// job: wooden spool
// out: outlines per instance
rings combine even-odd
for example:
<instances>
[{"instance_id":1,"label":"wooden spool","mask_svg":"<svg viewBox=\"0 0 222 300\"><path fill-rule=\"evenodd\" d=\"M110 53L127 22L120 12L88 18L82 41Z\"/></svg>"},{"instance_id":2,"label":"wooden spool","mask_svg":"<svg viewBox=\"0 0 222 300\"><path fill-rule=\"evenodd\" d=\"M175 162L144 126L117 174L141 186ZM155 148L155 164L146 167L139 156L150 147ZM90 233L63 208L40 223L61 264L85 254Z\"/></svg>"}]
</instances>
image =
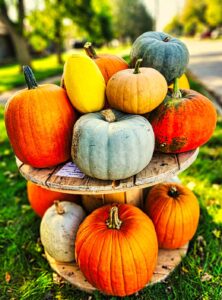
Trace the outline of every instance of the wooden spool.
<instances>
[{"instance_id":1,"label":"wooden spool","mask_svg":"<svg viewBox=\"0 0 222 300\"><path fill-rule=\"evenodd\" d=\"M57 174L64 167L64 163L56 167L44 169L37 169L23 163L17 159L16 161L20 172L25 178L45 188L65 193L80 194L104 194L109 193L122 192L138 188L144 188L164 181L178 174L190 166L195 160L198 154L198 149L184 153L176 154L167 154L155 153L149 165L136 175L126 179L118 181L109 181L96 179L86 176L82 178L70 177L63 177Z\"/></svg>"},{"instance_id":2,"label":"wooden spool","mask_svg":"<svg viewBox=\"0 0 222 300\"><path fill-rule=\"evenodd\" d=\"M178 249L172 250L168 250L160 249L158 254L158 258L157 265L151 280L147 285L154 284L160 282L166 278L175 268L181 261L182 257L186 255L188 248L188 244ZM92 293L97 290L87 281L76 263L64 263L55 261L46 251L45 253L48 261L52 269L59 274L59 275L72 284L77 288L88 293Z\"/></svg>"}]
</instances>

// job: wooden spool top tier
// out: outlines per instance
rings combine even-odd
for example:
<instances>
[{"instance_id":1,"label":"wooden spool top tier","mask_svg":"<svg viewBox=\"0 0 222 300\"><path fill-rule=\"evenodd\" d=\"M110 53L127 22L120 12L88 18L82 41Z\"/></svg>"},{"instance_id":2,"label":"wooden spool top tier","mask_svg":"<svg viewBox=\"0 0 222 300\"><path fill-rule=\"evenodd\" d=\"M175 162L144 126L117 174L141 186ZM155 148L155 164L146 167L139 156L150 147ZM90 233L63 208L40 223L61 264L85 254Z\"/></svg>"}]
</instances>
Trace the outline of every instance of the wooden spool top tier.
<instances>
[{"instance_id":1,"label":"wooden spool top tier","mask_svg":"<svg viewBox=\"0 0 222 300\"><path fill-rule=\"evenodd\" d=\"M199 150L195 150L178 154L167 154L155 153L151 161L148 166L136 175L126 179L118 181L110 181L94 179L85 175L83 178L69 177L64 177L59 175L58 172L63 168L65 164L62 164L56 167L43 169L37 169L23 163L17 159L16 160L17 165L22 176L31 181L45 188L66 193L79 194L102 194L126 191L135 188L143 188L154 185L161 182L166 181L188 168L195 160L198 154Z\"/></svg>"}]
</instances>

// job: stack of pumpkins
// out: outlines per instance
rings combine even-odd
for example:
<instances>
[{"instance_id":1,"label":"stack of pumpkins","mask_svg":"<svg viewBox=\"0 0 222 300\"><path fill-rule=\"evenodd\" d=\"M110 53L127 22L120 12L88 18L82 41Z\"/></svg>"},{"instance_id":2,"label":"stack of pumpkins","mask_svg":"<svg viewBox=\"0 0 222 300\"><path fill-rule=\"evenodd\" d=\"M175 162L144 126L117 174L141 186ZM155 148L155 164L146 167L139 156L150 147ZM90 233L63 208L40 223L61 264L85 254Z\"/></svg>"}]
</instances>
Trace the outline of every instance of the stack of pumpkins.
<instances>
[{"instance_id":1,"label":"stack of pumpkins","mask_svg":"<svg viewBox=\"0 0 222 300\"><path fill-rule=\"evenodd\" d=\"M37 168L48 168L72 159L82 172L89 176L106 180L120 180L135 175L148 165L152 157L154 149L166 153L178 153L195 149L208 141L214 130L216 123L216 111L211 101L197 92L187 89L180 90L178 85L188 63L189 54L185 44L165 33L157 32L147 32L137 38L132 47L130 68L124 60L112 55L97 55L90 42L85 45L87 55L75 54L69 57L65 64L61 87L52 84L38 85L30 68L25 65L24 73L28 88L18 92L7 102L5 113L5 122L8 135L15 154L22 162ZM106 294L121 296L129 295L143 288L152 276L157 260L158 246L171 249L180 247L189 241L196 231L199 215L199 205L193 193L181 185L169 183L155 186L149 193L145 203L145 213L135 206L124 204L115 205L111 204L98 208L85 218L85 213L79 204L79 197L48 191L28 182L28 196L34 210L43 217L41 225L41 239L46 251L58 261L71 261L75 259L86 278L91 284ZM98 207L103 203L124 202L125 196L118 194L114 196L104 196L98 200ZM95 207L89 206L89 196L81 201L89 212ZM173 89L167 87L174 82ZM94 197L90 202L97 202Z\"/></svg>"}]
</instances>

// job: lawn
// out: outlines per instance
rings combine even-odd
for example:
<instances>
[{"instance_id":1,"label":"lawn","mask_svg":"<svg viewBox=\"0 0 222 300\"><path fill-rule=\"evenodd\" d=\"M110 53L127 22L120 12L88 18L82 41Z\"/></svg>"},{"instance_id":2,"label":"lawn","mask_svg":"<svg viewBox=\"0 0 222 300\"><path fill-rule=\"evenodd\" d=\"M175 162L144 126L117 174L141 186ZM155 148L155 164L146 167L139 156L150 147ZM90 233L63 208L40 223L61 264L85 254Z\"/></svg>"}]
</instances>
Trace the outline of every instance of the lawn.
<instances>
[{"instance_id":1,"label":"lawn","mask_svg":"<svg viewBox=\"0 0 222 300\"><path fill-rule=\"evenodd\" d=\"M63 66L58 64L56 55L51 55L43 58L34 59L32 62L32 66L34 70L37 81L39 81L52 76L57 75L62 75ZM5 66L1 66L0 71L0 94L5 91L7 91L13 88L24 84L24 76L20 71L20 67L17 63ZM106 53L124 55L129 53L129 47L125 46L114 48L109 48L105 47L98 50L98 53ZM84 53L84 50L73 50L63 54L63 60L65 61L70 54L80 52Z\"/></svg>"},{"instance_id":2,"label":"lawn","mask_svg":"<svg viewBox=\"0 0 222 300\"><path fill-rule=\"evenodd\" d=\"M85 293L77 290L67 283L61 280L50 268L44 257L44 252L39 239L39 230L40 220L31 209L27 201L26 190L26 182L20 175L15 164L14 156L9 144L4 127L3 116L3 107L0 107L0 188L1 192L0 201L0 263L1 267L0 274L0 300L34 300L73 299L92 300L107 299L114 300L119 298L103 296L99 293L95 293L92 297ZM201 147L199 155L196 161L189 169L182 173L180 177L183 183L193 190L198 198L201 208L201 214L200 221L196 235L190 243L188 254L176 269L164 282L145 288L136 296L127 297L124 299L136 299L141 300L156 299L160 300L171 299L189 300L194 299L211 300L222 300L222 294L222 175L222 118L220 117L213 137L205 146ZM192 82L196 89L204 90L199 84Z\"/></svg>"}]
</instances>

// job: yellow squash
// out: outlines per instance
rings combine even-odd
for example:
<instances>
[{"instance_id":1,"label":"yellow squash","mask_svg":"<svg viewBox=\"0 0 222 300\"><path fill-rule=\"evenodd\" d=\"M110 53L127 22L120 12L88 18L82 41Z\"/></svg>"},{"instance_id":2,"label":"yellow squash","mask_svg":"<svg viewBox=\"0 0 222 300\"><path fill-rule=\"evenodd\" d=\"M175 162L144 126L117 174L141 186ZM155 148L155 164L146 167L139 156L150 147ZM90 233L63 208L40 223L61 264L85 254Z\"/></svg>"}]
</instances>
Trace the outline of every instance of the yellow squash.
<instances>
[{"instance_id":1,"label":"yellow squash","mask_svg":"<svg viewBox=\"0 0 222 300\"><path fill-rule=\"evenodd\" d=\"M185 76L185 72L179 79L179 87L182 89L190 89L190 87L188 79L186 75ZM172 83L169 87L169 88L173 88L173 84Z\"/></svg>"},{"instance_id":2,"label":"yellow squash","mask_svg":"<svg viewBox=\"0 0 222 300\"><path fill-rule=\"evenodd\" d=\"M100 70L93 60L91 60L88 56L81 54L74 54L69 57L64 66L64 84L69 98L75 108L82 113L86 113L93 112L101 110L104 106L105 102L105 82Z\"/></svg>"}]
</instances>

